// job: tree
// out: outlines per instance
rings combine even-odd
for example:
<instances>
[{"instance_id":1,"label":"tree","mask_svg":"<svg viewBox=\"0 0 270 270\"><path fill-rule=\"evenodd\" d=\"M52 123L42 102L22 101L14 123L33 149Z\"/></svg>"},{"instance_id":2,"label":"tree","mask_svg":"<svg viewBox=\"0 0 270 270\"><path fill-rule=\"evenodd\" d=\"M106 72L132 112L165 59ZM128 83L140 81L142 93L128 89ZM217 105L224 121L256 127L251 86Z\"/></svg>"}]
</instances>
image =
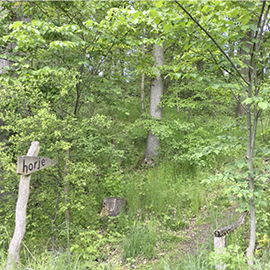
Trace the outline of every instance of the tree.
<instances>
[{"instance_id":1,"label":"tree","mask_svg":"<svg viewBox=\"0 0 270 270\"><path fill-rule=\"evenodd\" d=\"M234 198L242 197L248 200L249 204L242 200L240 210L255 209L262 199L256 182L259 178L254 160L260 148L255 149L255 138L259 116L268 108L269 90L269 46L263 37L269 38L269 29L267 24L268 2L219 2L207 1L202 3L169 1L127 1L37 2L3 2L4 9L0 10L1 56L12 66L6 66L0 78L0 117L1 121L0 150L1 175L0 190L8 194L6 204L0 204L0 214L5 217L3 223L8 228L12 228L12 207L17 190L16 157L25 151L30 141L37 140L42 141L41 154L56 159L58 165L48 171L33 175L29 208L29 229L27 239L31 246L39 246L43 250L48 238L52 240L49 246L54 250L62 247L68 250L84 252L80 242L86 230L90 234L87 245L100 227L98 214L101 200L105 197L124 195L127 183L125 173L136 169L143 154L150 160L157 157L175 162L179 168L201 168L205 166L215 170L223 156L228 160L236 157L234 145L239 144L244 162L230 172L230 180L237 186L238 182L250 183L250 188L234 191ZM236 129L240 127L248 114L247 136L238 133L235 139L225 134L224 119ZM144 199L144 181L137 201L146 202L144 213L157 215ZM243 107L245 114L235 122L235 100ZM171 188L178 187L180 201L182 184L176 187L172 182ZM32 20L21 20L22 14L28 16ZM169 181L161 179L164 188ZM222 135L218 139L214 138L216 132ZM243 150L243 144L249 146Z\"/></svg>"},{"instance_id":2,"label":"tree","mask_svg":"<svg viewBox=\"0 0 270 270\"><path fill-rule=\"evenodd\" d=\"M233 62L232 60L218 42L184 7L177 0L176 3L190 18L214 43L223 55L231 65L233 69L239 76L239 80L242 81L245 86L246 92L246 97L247 97L243 103L247 116L247 152L246 159L248 171L248 179L250 195L249 207L250 211L250 234L249 245L247 249L247 257L250 265L252 264L254 251L255 250L256 234L255 198L254 196L255 192L254 181L254 154L258 120L261 112L269 106L268 102L259 96L263 80L258 75L258 68L264 60L260 56L260 51L262 47L263 39L266 33L266 29L265 28L267 24L270 6L266 1L262 2L261 7L261 11L258 13L258 7L254 4L247 6L256 12L255 14L259 14L257 17L257 25L255 31L253 28L253 23L249 24L245 29L249 33L246 37L252 45L251 49L248 47L244 48L248 55L248 63L245 57L242 65L246 68L244 70L248 69L248 77L244 76L247 74L241 74L241 72ZM243 18L246 20L245 25L252 19L247 13ZM233 95L237 100L237 95L233 89L231 89ZM244 46L246 44L240 44Z\"/></svg>"},{"instance_id":3,"label":"tree","mask_svg":"<svg viewBox=\"0 0 270 270\"><path fill-rule=\"evenodd\" d=\"M16 20L6 27L1 44L2 53L12 61L13 66L0 80L0 114L3 121L2 130L8 134L0 144L1 150L1 173L4 177L0 184L1 191L10 191L9 198L14 201L16 192L16 175L14 169L16 156L22 152L30 140L42 140L41 154L56 159L58 166L50 172L35 176L29 207L29 215L35 214L29 225L31 234L34 230L44 240L44 232L48 232L46 237L51 237L53 250L65 243L64 237L56 236L63 220L71 221L67 235L72 234L80 227L84 227L88 223L87 216L92 212L94 226L98 226L99 218L93 213L98 212L99 204L103 196L119 196L121 191L121 180L120 167L125 151L130 151L124 140L124 125L110 113L117 111L125 114L128 110L121 106L122 90L127 84L121 77L124 67L120 67L119 63L125 55L121 50L121 41L127 30L111 35L110 22L106 17L108 11L115 3L65 2L35 3L25 2L19 12L25 12L31 17L31 21ZM117 175L119 181L114 181L115 189L111 183L110 175ZM11 211L3 223L11 222L12 216ZM116 54L119 60L115 65L114 72L112 63ZM8 3L7 10L12 10L16 3ZM15 44L8 54L6 50L11 43ZM1 208L1 213L10 211L9 207ZM100 180L109 177L105 183ZM121 88L117 83L121 80ZM89 193L93 194L89 201Z\"/></svg>"},{"instance_id":4,"label":"tree","mask_svg":"<svg viewBox=\"0 0 270 270\"><path fill-rule=\"evenodd\" d=\"M151 83L150 96L150 116L155 120L160 121L162 117L161 99L163 92L163 79L160 70L158 69L164 65L164 45L159 46L161 45L154 44L153 47L153 56L155 63L155 65L156 77L152 79ZM145 155L146 159L150 159L156 157L158 154L160 150L160 142L156 135L153 134L151 130L149 130L148 133L146 146Z\"/></svg>"}]
</instances>

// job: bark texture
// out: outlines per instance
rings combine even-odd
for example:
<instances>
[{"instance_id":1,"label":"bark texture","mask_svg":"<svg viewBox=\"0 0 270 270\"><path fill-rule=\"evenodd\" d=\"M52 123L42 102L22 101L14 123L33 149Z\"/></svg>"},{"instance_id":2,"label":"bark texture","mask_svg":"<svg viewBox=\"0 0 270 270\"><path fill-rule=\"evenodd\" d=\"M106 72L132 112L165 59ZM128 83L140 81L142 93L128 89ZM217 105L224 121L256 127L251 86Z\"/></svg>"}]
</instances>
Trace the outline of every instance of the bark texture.
<instances>
[{"instance_id":1,"label":"bark texture","mask_svg":"<svg viewBox=\"0 0 270 270\"><path fill-rule=\"evenodd\" d=\"M235 230L243 224L245 220L246 214L247 216L247 211L245 211L239 218L236 222L230 225L225 227L219 228L214 231L215 237L223 237L230 233L231 232Z\"/></svg>"},{"instance_id":2,"label":"bark texture","mask_svg":"<svg viewBox=\"0 0 270 270\"><path fill-rule=\"evenodd\" d=\"M141 101L142 115L142 119L144 119L145 109L145 74L146 73L142 72L141 83ZM142 48L143 57L145 54L145 46L143 43Z\"/></svg>"},{"instance_id":3,"label":"bark texture","mask_svg":"<svg viewBox=\"0 0 270 270\"><path fill-rule=\"evenodd\" d=\"M225 236L221 236L223 237L215 237L214 240L214 248L216 253L220 254L224 253L226 246L226 241ZM217 262L215 266L216 270L225 270L226 268L226 264L225 264L221 262Z\"/></svg>"},{"instance_id":4,"label":"bark texture","mask_svg":"<svg viewBox=\"0 0 270 270\"><path fill-rule=\"evenodd\" d=\"M110 197L108 198L104 198L102 201L102 210L100 214L101 217L116 216L118 216L121 212L126 210L127 201L124 199L117 197Z\"/></svg>"},{"instance_id":5,"label":"bark texture","mask_svg":"<svg viewBox=\"0 0 270 270\"><path fill-rule=\"evenodd\" d=\"M26 212L29 195L31 175L22 175L20 178L19 189L18 194L18 198L16 206L15 225L15 229L14 234L9 246L8 259L7 266L6 270L14 269L19 261L20 250L26 229ZM27 156L37 156L39 152L39 142L32 142L27 154Z\"/></svg>"},{"instance_id":6,"label":"bark texture","mask_svg":"<svg viewBox=\"0 0 270 270\"><path fill-rule=\"evenodd\" d=\"M161 98L163 93L163 79L160 72L159 67L164 65L164 48L156 44L154 44L153 49L153 57L155 62L156 72L157 76L151 81L150 98L150 114L153 119L160 120L162 117L162 109L160 105ZM153 158L158 155L160 148L160 142L158 138L149 130L147 140L145 155L146 158Z\"/></svg>"},{"instance_id":7,"label":"bark texture","mask_svg":"<svg viewBox=\"0 0 270 270\"><path fill-rule=\"evenodd\" d=\"M244 47L244 46L250 50L248 52L246 51L242 48L240 50L240 56L241 54L243 58L243 62L246 66L241 69L241 72L246 81L249 81L249 75L248 77L249 72L250 58L250 53L252 49L252 44L249 43L249 41L252 37L252 32L248 32L246 36L243 38L242 39L242 47ZM242 104L246 97L246 93L245 89L243 89L242 93L238 95L236 111L236 117L247 114Z\"/></svg>"}]
</instances>

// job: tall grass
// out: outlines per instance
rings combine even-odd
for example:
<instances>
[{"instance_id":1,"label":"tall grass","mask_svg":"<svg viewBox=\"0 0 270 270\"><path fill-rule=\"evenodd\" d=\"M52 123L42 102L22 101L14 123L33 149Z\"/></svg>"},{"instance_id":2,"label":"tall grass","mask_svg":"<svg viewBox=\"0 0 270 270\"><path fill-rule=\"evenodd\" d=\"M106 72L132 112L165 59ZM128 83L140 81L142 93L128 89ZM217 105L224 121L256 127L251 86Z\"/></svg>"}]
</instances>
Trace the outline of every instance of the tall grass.
<instances>
[{"instance_id":1,"label":"tall grass","mask_svg":"<svg viewBox=\"0 0 270 270\"><path fill-rule=\"evenodd\" d=\"M17 270L71 270L75 270L84 269L81 267L83 267L80 260L80 256L74 256L73 255L72 260L69 261L69 255L66 253L62 253L54 254L50 252L45 252L35 257L32 256L31 258L27 256L23 250L22 254L21 255L23 263L19 263L16 269ZM0 263L0 268L1 270L5 269L6 263L6 259L0 255L1 260L3 258ZM22 258L26 256L28 258Z\"/></svg>"},{"instance_id":2,"label":"tall grass","mask_svg":"<svg viewBox=\"0 0 270 270\"><path fill-rule=\"evenodd\" d=\"M36 257L28 260L23 264L19 264L16 270L93 270L91 269L100 270L128 270L132 268L130 263L124 264L120 261L107 262L99 263L91 261L85 262L81 259L80 255L76 256L72 255L69 264L68 261L68 253L59 253L55 254L50 252L45 252ZM200 247L194 255L188 255L185 257L160 258L154 262L136 266L137 269L146 270L215 270L214 262L211 258L209 251ZM255 259L253 270L270 270L270 262L263 258ZM236 255L233 264L228 264L226 270L244 270L249 269L247 264L242 261L244 260L238 261ZM0 269L4 270L6 265L6 257L4 253L0 251ZM138 256L144 257L147 254L153 256L152 250L149 246L143 249L145 253L136 251ZM137 231L137 232L143 228L138 227L133 229ZM133 249L132 257L135 254ZM136 263L136 259L132 261ZM138 248L139 245L135 244Z\"/></svg>"},{"instance_id":3,"label":"tall grass","mask_svg":"<svg viewBox=\"0 0 270 270\"><path fill-rule=\"evenodd\" d=\"M212 252L202 249L194 255L189 255L185 258L180 260L172 259L174 260L168 259L164 259L162 264L158 268L158 270L216 270L215 264L216 264L211 255ZM250 266L246 262L244 254L234 253L228 254L229 256L226 266L226 270L243 270L250 269ZM270 262L263 261L256 258L254 264L252 268L254 270L270 270Z\"/></svg>"},{"instance_id":4,"label":"tall grass","mask_svg":"<svg viewBox=\"0 0 270 270\"><path fill-rule=\"evenodd\" d=\"M167 259L163 260L163 266L158 270L215 270L215 268L211 264L208 256L208 252L205 250L201 250L201 251L197 253L194 255L190 255L183 259L179 260L171 260Z\"/></svg>"},{"instance_id":5,"label":"tall grass","mask_svg":"<svg viewBox=\"0 0 270 270\"><path fill-rule=\"evenodd\" d=\"M176 163L171 161L169 162L165 162L156 167L130 175L127 179L125 189L125 193L129 206L129 213L133 218L136 214L143 218L150 216L158 218L161 222L170 220L168 222L174 226L179 220L183 225L183 214L187 217L198 215L200 208L205 204L208 191L206 186L201 184L201 180L206 177L207 172L202 172L198 173L193 171L193 169L187 166L184 168L178 168ZM180 229L177 225L175 229Z\"/></svg>"},{"instance_id":6,"label":"tall grass","mask_svg":"<svg viewBox=\"0 0 270 270\"><path fill-rule=\"evenodd\" d=\"M141 224L143 223L134 224L134 226L130 231L124 240L123 245L123 256L124 260L128 259L129 258L136 258L137 256L141 256L142 258L149 259L153 258L155 254L155 247L157 243L157 233L156 228L152 222L149 222L145 225Z\"/></svg>"}]
</instances>

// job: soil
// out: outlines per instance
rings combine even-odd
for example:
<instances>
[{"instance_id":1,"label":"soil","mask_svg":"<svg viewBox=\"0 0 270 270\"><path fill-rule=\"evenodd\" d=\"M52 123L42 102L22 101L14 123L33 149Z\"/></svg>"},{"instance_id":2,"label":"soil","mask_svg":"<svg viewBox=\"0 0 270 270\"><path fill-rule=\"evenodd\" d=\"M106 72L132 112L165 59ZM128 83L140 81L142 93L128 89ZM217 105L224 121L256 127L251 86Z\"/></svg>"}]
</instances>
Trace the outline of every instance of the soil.
<instances>
[{"instance_id":1,"label":"soil","mask_svg":"<svg viewBox=\"0 0 270 270\"><path fill-rule=\"evenodd\" d=\"M183 240L178 242L173 245L173 249L169 250L164 250L155 258L149 261L138 257L128 264L128 269L127 266L120 258L121 250L114 251L108 259L114 266L117 262L120 267L116 269L128 270L133 269L151 269L151 265L155 265L156 262L160 260L161 257L168 256L172 260L179 260L179 258L184 257L188 255L194 255L198 251L202 249L207 249L212 248L213 243L214 239L214 230L217 228L213 228L213 224L209 220L209 215L206 208L201 209L200 216L200 221L197 217L191 218L188 222L188 227L177 233L178 238ZM219 212L219 224L221 227L226 226L233 223L237 219L239 215L235 213L235 207L231 207L223 211ZM205 219L205 222L201 221ZM112 261L117 260L114 262Z\"/></svg>"},{"instance_id":2,"label":"soil","mask_svg":"<svg viewBox=\"0 0 270 270\"><path fill-rule=\"evenodd\" d=\"M188 254L193 255L197 251L198 247L207 247L213 243L214 239L214 230L218 228L213 228L213 224L209 223L205 223L198 225L197 222L197 218L192 218L189 222L189 226L184 231L185 235L185 239L180 245L179 249L184 256ZM235 207L230 207L230 208L220 213L220 221L219 223L222 227L231 224L235 221ZM206 219L209 214L206 212L202 214Z\"/></svg>"}]
</instances>

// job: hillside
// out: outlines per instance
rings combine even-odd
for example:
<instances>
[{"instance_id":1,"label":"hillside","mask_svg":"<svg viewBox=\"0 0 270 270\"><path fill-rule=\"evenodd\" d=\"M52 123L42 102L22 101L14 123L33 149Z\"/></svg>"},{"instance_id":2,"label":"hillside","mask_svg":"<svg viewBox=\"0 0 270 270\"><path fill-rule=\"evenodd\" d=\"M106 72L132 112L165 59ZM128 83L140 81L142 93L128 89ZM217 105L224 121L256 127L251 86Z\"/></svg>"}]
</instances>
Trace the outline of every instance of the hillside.
<instances>
[{"instance_id":1,"label":"hillside","mask_svg":"<svg viewBox=\"0 0 270 270\"><path fill-rule=\"evenodd\" d=\"M124 270L133 269L150 270L215 269L225 264L227 269L269 269L270 205L269 182L270 134L269 17L270 1L101 1L0 1L0 261L0 269L70 269ZM214 229L235 224L242 213L247 213L244 224L226 236L227 248L219 254L214 251Z\"/></svg>"}]
</instances>

